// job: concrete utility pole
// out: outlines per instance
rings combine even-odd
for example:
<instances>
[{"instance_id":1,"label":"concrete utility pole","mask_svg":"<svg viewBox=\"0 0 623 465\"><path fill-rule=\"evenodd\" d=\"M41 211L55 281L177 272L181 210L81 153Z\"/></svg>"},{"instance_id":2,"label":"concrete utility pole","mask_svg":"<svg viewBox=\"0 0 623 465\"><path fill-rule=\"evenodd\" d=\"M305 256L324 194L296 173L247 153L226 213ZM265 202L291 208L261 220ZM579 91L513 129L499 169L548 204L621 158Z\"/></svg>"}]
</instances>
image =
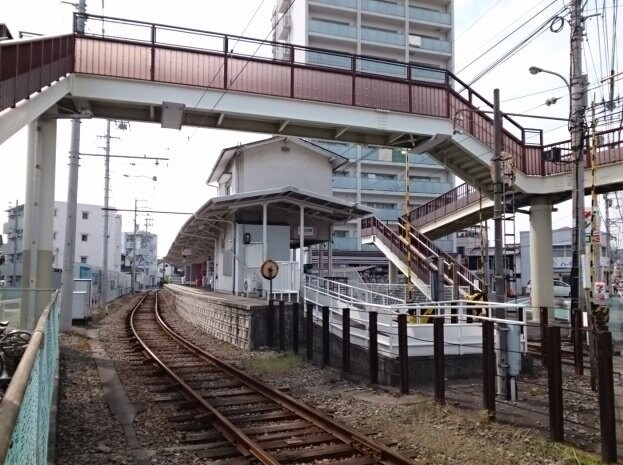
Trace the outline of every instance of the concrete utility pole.
<instances>
[{"instance_id":1,"label":"concrete utility pole","mask_svg":"<svg viewBox=\"0 0 623 465\"><path fill-rule=\"evenodd\" d=\"M81 122L79 118L73 118L72 125L71 144L69 158L68 192L67 197L67 212L65 234L64 254L62 278L61 297L60 330L69 330L71 327L72 313L72 297L74 289L74 280L75 242L76 228L77 200L79 161L80 129ZM85 19L83 15L77 19L76 29L78 34L83 34L85 30ZM82 15L86 14L86 0L80 0L77 6L78 13Z\"/></svg>"},{"instance_id":2,"label":"concrete utility pole","mask_svg":"<svg viewBox=\"0 0 623 465\"><path fill-rule=\"evenodd\" d=\"M495 280L494 287L496 294L496 300L499 302L504 302L506 293L505 288L504 263L504 239L503 232L504 210L503 185L503 180L501 156L502 138L502 114L500 108L500 100L499 89L494 89L494 141L493 168L494 222L494 258ZM496 317L505 318L505 310L498 310Z\"/></svg>"},{"instance_id":3,"label":"concrete utility pole","mask_svg":"<svg viewBox=\"0 0 623 465\"><path fill-rule=\"evenodd\" d=\"M17 287L17 272L16 268L17 262L18 238L18 228L19 224L18 219L19 221L18 214L18 200L16 200L13 210L14 216L14 231L15 235L13 245L14 245L13 250L12 274L11 287Z\"/></svg>"},{"instance_id":4,"label":"concrete utility pole","mask_svg":"<svg viewBox=\"0 0 623 465\"><path fill-rule=\"evenodd\" d=\"M504 270L504 191L502 167L502 113L500 107L500 94L499 89L494 89L494 151L492 160L493 166L494 221L494 254L495 290L497 302L505 302L506 288ZM498 393L505 398L510 398L511 390L509 384L508 371L507 336L508 328L505 324L497 323L497 331L499 342L499 350L496 354L498 375L497 379ZM494 316L498 318L506 318L506 310L502 308L496 310Z\"/></svg>"},{"instance_id":5,"label":"concrete utility pole","mask_svg":"<svg viewBox=\"0 0 623 465\"><path fill-rule=\"evenodd\" d=\"M584 19L582 15L582 6L583 0L571 0L570 24L571 30L570 106L570 119L571 145L573 160L573 179L575 188L573 194L573 216L575 220L573 231L573 245L571 279L571 289L572 299L571 303L572 317L572 324L574 328L581 324L582 318L582 313L586 308L582 262L582 258L585 253L584 234L584 201L585 187L584 178L585 164L583 156L584 140L584 115L587 103L586 82L582 69L582 45L584 30ZM575 344L581 344L581 340L576 340ZM576 337L573 339L579 339L575 330Z\"/></svg>"},{"instance_id":6,"label":"concrete utility pole","mask_svg":"<svg viewBox=\"0 0 623 465\"><path fill-rule=\"evenodd\" d=\"M72 122L71 142L69 156L69 172L67 202L67 208L64 251L61 294L62 298L61 303L60 330L68 330L71 328L72 312L72 297L74 289L74 273L77 203L79 160L80 128L81 120L75 117Z\"/></svg>"},{"instance_id":7,"label":"concrete utility pole","mask_svg":"<svg viewBox=\"0 0 623 465\"><path fill-rule=\"evenodd\" d=\"M109 233L109 220L110 216L109 211L109 199L110 177L110 128L111 122L108 118L107 123L105 149L105 173L104 178L105 182L104 191L104 222L103 245L102 275L101 286L102 301L107 314L108 312L108 291L109 287L108 274Z\"/></svg>"},{"instance_id":8,"label":"concrete utility pole","mask_svg":"<svg viewBox=\"0 0 623 465\"><path fill-rule=\"evenodd\" d=\"M136 279L136 270L137 248L137 204L139 200L135 199L134 218L134 225L133 232L134 230L133 243L133 254L131 275L132 277L132 282L131 286L132 294L134 294L136 289L135 283Z\"/></svg>"}]
</instances>

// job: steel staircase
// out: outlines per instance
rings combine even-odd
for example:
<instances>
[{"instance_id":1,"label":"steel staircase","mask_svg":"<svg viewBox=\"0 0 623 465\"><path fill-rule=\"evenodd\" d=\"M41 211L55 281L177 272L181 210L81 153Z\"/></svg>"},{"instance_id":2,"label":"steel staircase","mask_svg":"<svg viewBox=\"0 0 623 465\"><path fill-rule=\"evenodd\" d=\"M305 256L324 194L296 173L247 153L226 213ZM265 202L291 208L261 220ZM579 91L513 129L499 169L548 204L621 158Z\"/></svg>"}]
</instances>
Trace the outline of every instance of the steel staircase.
<instances>
[{"instance_id":1,"label":"steel staircase","mask_svg":"<svg viewBox=\"0 0 623 465\"><path fill-rule=\"evenodd\" d=\"M409 244L405 238L405 220L401 217L398 222L398 231L395 231L382 221L374 216L362 220L362 242L367 243L373 243L404 273L407 269L407 257L409 249L411 254L410 266L412 274L412 283L430 299L431 273L437 273L436 259L441 258L443 262L443 273L445 285L458 288L459 296L464 297L476 290L484 289L482 282L478 276L459 263L452 257L437 246L428 238L412 227L409 227Z\"/></svg>"}]
</instances>

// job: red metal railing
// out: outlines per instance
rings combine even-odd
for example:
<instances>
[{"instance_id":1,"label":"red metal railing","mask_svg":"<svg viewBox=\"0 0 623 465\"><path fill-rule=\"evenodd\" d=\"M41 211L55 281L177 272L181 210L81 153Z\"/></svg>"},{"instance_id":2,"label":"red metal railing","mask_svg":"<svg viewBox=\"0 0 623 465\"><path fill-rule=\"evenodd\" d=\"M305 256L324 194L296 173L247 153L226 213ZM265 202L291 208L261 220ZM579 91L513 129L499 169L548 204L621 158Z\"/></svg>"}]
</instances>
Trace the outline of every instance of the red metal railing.
<instances>
[{"instance_id":1,"label":"red metal railing","mask_svg":"<svg viewBox=\"0 0 623 465\"><path fill-rule=\"evenodd\" d=\"M484 112L493 110L493 105L448 71L358 55L208 32L185 28L85 14L86 34L77 35L75 72L154 81L307 100L454 119L457 126L468 132L490 147L493 143L493 120ZM503 149L513 155L519 168L530 174L539 169L532 160L540 153L540 146L534 148L532 153L526 141L530 133L542 131L523 128L512 119L504 115ZM363 71L370 62L391 67L399 77ZM414 78L422 69L440 76L439 80L419 81Z\"/></svg>"},{"instance_id":2,"label":"red metal railing","mask_svg":"<svg viewBox=\"0 0 623 465\"><path fill-rule=\"evenodd\" d=\"M452 257L443 251L430 240L414 228L410 228L410 244L408 245L404 235L398 234L376 217L371 217L362 220L362 236L374 235L381 240L394 253L406 263L409 246L411 251L411 269L419 279L428 285L430 284L430 273L436 265L429 259L432 257L437 258L441 257L444 268L444 281L451 286L454 282L453 277L456 271L457 285L463 288L468 288L471 293L475 288L483 289L483 285L479 278L467 268L460 264ZM399 226L404 232L404 222L400 221Z\"/></svg>"},{"instance_id":3,"label":"red metal railing","mask_svg":"<svg viewBox=\"0 0 623 465\"><path fill-rule=\"evenodd\" d=\"M480 191L469 184L464 183L432 200L413 209L408 215L409 220L414 227L418 228L444 217L468 206L473 205L480 201ZM597 141L596 166L602 166L623 162L623 129L613 129L599 132L596 137ZM540 151L541 172L548 176L570 172L572 168L571 157L572 153L570 140L546 145L539 150L544 151L559 148L562 154L562 162L545 162ZM591 156L589 150L584 155L587 169L591 168Z\"/></svg>"},{"instance_id":4,"label":"red metal railing","mask_svg":"<svg viewBox=\"0 0 623 465\"><path fill-rule=\"evenodd\" d=\"M73 70L74 46L74 35L69 35L51 37L41 37L0 42L0 111L14 106L19 102L30 97L34 93L51 84Z\"/></svg>"}]
</instances>

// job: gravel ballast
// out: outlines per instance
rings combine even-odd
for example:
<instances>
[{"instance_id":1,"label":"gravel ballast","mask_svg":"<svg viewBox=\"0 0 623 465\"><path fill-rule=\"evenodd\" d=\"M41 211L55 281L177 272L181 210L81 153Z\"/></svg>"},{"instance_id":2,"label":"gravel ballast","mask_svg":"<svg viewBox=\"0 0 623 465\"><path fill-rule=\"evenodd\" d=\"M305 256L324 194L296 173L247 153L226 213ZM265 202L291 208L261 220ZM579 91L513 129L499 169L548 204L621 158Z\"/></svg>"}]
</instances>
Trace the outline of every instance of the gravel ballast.
<instances>
[{"instance_id":1,"label":"gravel ballast","mask_svg":"<svg viewBox=\"0 0 623 465\"><path fill-rule=\"evenodd\" d=\"M167 321L204 349L250 372L277 388L288 388L291 395L332 415L352 427L378 431L380 438L394 439L396 449L415 449L420 452L414 462L420 464L581 464L600 463L595 458L561 445L547 442L538 432L488 421L486 415L455 408L436 406L428 396L417 394L399 396L392 390L351 383L342 379L338 371L314 366L295 357L268 350L247 352L214 339L183 321L169 310L165 315ZM123 429L111 414L106 402L85 329L77 327L61 336L61 373L56 448L56 463L69 465L132 464L186 464L211 463L180 447L178 435L166 417L175 414L170 404L152 402L153 394L145 387L148 381L147 370L133 359L125 329L125 317L136 297L122 299L109 308L109 316L95 315L91 327L97 328L98 341L113 362L127 395L138 411L132 426L144 455L137 455L136 450L128 449Z\"/></svg>"}]
</instances>

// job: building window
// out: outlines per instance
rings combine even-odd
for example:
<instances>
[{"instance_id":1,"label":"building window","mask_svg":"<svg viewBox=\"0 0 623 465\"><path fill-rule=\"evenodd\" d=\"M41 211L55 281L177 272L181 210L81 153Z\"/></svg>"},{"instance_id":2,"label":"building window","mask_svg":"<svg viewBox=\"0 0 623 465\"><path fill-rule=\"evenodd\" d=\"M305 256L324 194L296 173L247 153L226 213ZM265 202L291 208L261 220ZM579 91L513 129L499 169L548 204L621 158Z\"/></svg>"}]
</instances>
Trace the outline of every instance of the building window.
<instances>
[{"instance_id":1,"label":"building window","mask_svg":"<svg viewBox=\"0 0 623 465\"><path fill-rule=\"evenodd\" d=\"M87 242L88 240L88 234L81 234L81 241L83 242Z\"/></svg>"},{"instance_id":2,"label":"building window","mask_svg":"<svg viewBox=\"0 0 623 465\"><path fill-rule=\"evenodd\" d=\"M87 263L88 256L81 256L80 259L80 263L85 264Z\"/></svg>"},{"instance_id":3,"label":"building window","mask_svg":"<svg viewBox=\"0 0 623 465\"><path fill-rule=\"evenodd\" d=\"M348 237L348 231L344 230L335 230L334 233L334 237L336 237L343 238Z\"/></svg>"},{"instance_id":4,"label":"building window","mask_svg":"<svg viewBox=\"0 0 623 465\"><path fill-rule=\"evenodd\" d=\"M82 219L84 220L88 220L89 218L89 212L85 211L83 211L82 214Z\"/></svg>"}]
</instances>

